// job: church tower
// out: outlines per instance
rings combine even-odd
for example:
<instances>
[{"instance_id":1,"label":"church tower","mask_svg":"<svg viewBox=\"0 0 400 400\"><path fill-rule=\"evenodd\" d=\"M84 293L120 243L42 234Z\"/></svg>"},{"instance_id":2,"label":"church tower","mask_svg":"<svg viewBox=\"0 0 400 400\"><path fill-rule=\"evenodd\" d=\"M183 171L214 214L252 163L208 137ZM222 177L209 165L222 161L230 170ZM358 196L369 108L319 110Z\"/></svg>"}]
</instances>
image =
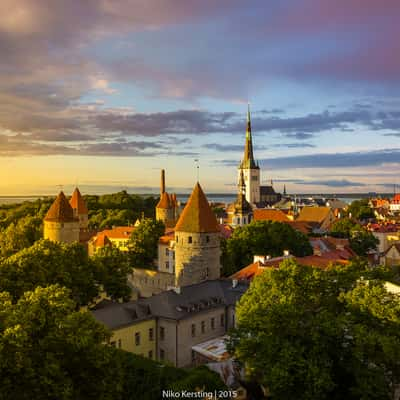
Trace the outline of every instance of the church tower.
<instances>
[{"instance_id":1,"label":"church tower","mask_svg":"<svg viewBox=\"0 0 400 400\"><path fill-rule=\"evenodd\" d=\"M254 204L260 202L260 169L254 160L253 149L251 126L250 112L250 108L248 105L247 120L246 137L244 153L243 159L239 166L238 177L240 181L241 172L243 172L245 187L246 187L245 194L246 199L250 204Z\"/></svg>"},{"instance_id":2,"label":"church tower","mask_svg":"<svg viewBox=\"0 0 400 400\"><path fill-rule=\"evenodd\" d=\"M61 191L49 209L44 219L44 238L57 242L72 243L79 240L80 226L79 219L74 216L74 211L63 192Z\"/></svg>"},{"instance_id":3,"label":"church tower","mask_svg":"<svg viewBox=\"0 0 400 400\"><path fill-rule=\"evenodd\" d=\"M242 226L250 223L252 216L252 207L246 199L246 186L244 180L244 175L243 170L240 170L240 177L238 187L238 192L237 199L234 204L234 213L232 219L232 226Z\"/></svg>"},{"instance_id":4,"label":"church tower","mask_svg":"<svg viewBox=\"0 0 400 400\"><path fill-rule=\"evenodd\" d=\"M175 282L176 286L184 286L194 284L206 280L218 279L220 275L220 230L215 216L199 183L196 183L192 193L175 227Z\"/></svg>"}]
</instances>

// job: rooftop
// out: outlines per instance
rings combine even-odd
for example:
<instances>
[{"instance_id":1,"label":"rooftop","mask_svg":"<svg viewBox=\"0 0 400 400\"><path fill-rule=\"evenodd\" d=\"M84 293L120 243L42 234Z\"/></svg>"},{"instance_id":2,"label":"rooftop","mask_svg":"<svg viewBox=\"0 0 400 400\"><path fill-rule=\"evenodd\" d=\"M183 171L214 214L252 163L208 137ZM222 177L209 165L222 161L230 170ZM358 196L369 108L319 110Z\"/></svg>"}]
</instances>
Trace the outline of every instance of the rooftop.
<instances>
[{"instance_id":1,"label":"rooftop","mask_svg":"<svg viewBox=\"0 0 400 400\"><path fill-rule=\"evenodd\" d=\"M205 281L197 284L187 286L180 288L180 294L172 289L153 296L148 298L126 303L115 303L108 305L101 309L97 309L92 311L95 318L106 325L109 329L114 329L134 323L143 319L149 319L155 317L169 318L175 320L179 320L190 317L191 315L203 312L208 309L222 307L228 305L234 305L240 298L249 286L245 283L240 283L234 288L232 282L233 281L220 279L216 280Z\"/></svg>"},{"instance_id":2,"label":"rooftop","mask_svg":"<svg viewBox=\"0 0 400 400\"><path fill-rule=\"evenodd\" d=\"M176 225L175 230L176 231L199 233L208 232L210 233L219 231L217 220L200 185L198 182L197 182L187 203Z\"/></svg>"},{"instance_id":3,"label":"rooftop","mask_svg":"<svg viewBox=\"0 0 400 400\"><path fill-rule=\"evenodd\" d=\"M45 221L54 222L73 222L77 221L74 215L73 210L63 192L61 191L49 209L44 219Z\"/></svg>"},{"instance_id":4,"label":"rooftop","mask_svg":"<svg viewBox=\"0 0 400 400\"><path fill-rule=\"evenodd\" d=\"M75 189L69 202L72 208L77 210L77 214L79 215L84 214L88 214L88 210L85 202L78 188L75 188Z\"/></svg>"}]
</instances>

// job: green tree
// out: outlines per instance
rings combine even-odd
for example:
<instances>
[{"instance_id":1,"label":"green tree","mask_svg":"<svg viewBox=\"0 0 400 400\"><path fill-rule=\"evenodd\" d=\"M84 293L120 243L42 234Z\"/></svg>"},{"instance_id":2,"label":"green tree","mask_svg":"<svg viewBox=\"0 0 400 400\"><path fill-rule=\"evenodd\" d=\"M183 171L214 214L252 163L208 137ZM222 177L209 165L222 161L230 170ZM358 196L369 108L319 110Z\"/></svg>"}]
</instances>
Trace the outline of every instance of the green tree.
<instances>
[{"instance_id":1,"label":"green tree","mask_svg":"<svg viewBox=\"0 0 400 400\"><path fill-rule=\"evenodd\" d=\"M161 221L157 221L150 219L144 219L136 229L132 233L129 244L129 255L131 264L135 267L152 268L154 267L154 261L157 257L158 245L159 238L165 233L165 226Z\"/></svg>"},{"instance_id":2,"label":"green tree","mask_svg":"<svg viewBox=\"0 0 400 400\"><path fill-rule=\"evenodd\" d=\"M122 254L116 249L105 249L93 258L89 258L84 247L77 243L69 244L57 243L46 240L40 240L33 245L0 262L0 291L8 291L16 301L23 293L38 286L47 286L53 284L59 284L70 289L72 297L79 305L87 305L103 290L114 299L129 298L130 290L127 284L127 275L130 271L127 255Z\"/></svg>"},{"instance_id":3,"label":"green tree","mask_svg":"<svg viewBox=\"0 0 400 400\"><path fill-rule=\"evenodd\" d=\"M30 247L22 250L0 263L0 291L6 291L10 293L14 299L20 298L26 291L31 290L38 286L46 286L57 283L70 289L73 298L78 304L83 305L88 303L99 293L99 284L97 277L96 264L90 260L84 247L78 243L70 244L57 243L46 240L40 240Z\"/></svg>"},{"instance_id":4,"label":"green tree","mask_svg":"<svg viewBox=\"0 0 400 400\"><path fill-rule=\"evenodd\" d=\"M110 367L113 353L103 343L108 339L109 335L104 327L97 323L89 313L78 311L67 290L58 286L52 286L45 288L37 288L31 292L27 292L14 304L9 293L0 293L0 399L91 399L113 399L114 373Z\"/></svg>"},{"instance_id":5,"label":"green tree","mask_svg":"<svg viewBox=\"0 0 400 400\"><path fill-rule=\"evenodd\" d=\"M354 228L361 228L361 226L359 225L351 219L349 218L341 218L333 223L332 228L331 226L330 234L335 237L342 238L349 238L351 237L351 233Z\"/></svg>"},{"instance_id":6,"label":"green tree","mask_svg":"<svg viewBox=\"0 0 400 400\"><path fill-rule=\"evenodd\" d=\"M15 253L24 248L29 247L36 241L42 237L42 221L39 217L25 216L7 226L4 230L0 231L0 258L5 258Z\"/></svg>"},{"instance_id":7,"label":"green tree","mask_svg":"<svg viewBox=\"0 0 400 400\"><path fill-rule=\"evenodd\" d=\"M332 227L330 232L332 236L349 239L349 244L352 250L359 256L365 256L371 251L376 251L379 241L374 235L359 224L352 220L348 218L344 218L335 222Z\"/></svg>"},{"instance_id":8,"label":"green tree","mask_svg":"<svg viewBox=\"0 0 400 400\"><path fill-rule=\"evenodd\" d=\"M350 246L355 253L360 256L365 256L372 251L376 251L379 241L371 232L365 230L364 228L358 229L352 229L350 240L349 239Z\"/></svg>"},{"instance_id":9,"label":"green tree","mask_svg":"<svg viewBox=\"0 0 400 400\"><path fill-rule=\"evenodd\" d=\"M254 279L249 289L241 299L237 307L237 327L232 333L229 347L237 359L245 365L248 378L268 387L275 399L355 399L390 399L394 385L400 382L400 367L398 361L400 354L400 305L397 296L386 291L379 277L387 276L388 271L383 268L379 271L369 269L366 263L358 262L345 266L334 267L327 271L301 266L290 260L283 263L278 270L265 271L262 275Z\"/></svg>"},{"instance_id":10,"label":"green tree","mask_svg":"<svg viewBox=\"0 0 400 400\"><path fill-rule=\"evenodd\" d=\"M312 248L307 237L287 224L278 222L266 221L253 221L248 225L235 229L232 235L222 246L222 253L221 260L223 267L223 275L228 276L239 270L252 262L253 256L258 254L260 255L281 256L284 250L288 250L293 254L300 257L312 254Z\"/></svg>"},{"instance_id":11,"label":"green tree","mask_svg":"<svg viewBox=\"0 0 400 400\"><path fill-rule=\"evenodd\" d=\"M349 217L353 218L357 220L364 220L368 219L373 218L375 217L373 209L369 206L369 200L367 199L363 199L359 200L356 200L352 202L349 206L347 210L347 215L348 213Z\"/></svg>"},{"instance_id":12,"label":"green tree","mask_svg":"<svg viewBox=\"0 0 400 400\"><path fill-rule=\"evenodd\" d=\"M92 259L96 266L98 281L101 282L104 290L112 299L116 300L120 299L129 300L131 292L131 290L127 284L127 275L132 271L127 254L120 251L116 248L112 247L105 247L96 252Z\"/></svg>"}]
</instances>

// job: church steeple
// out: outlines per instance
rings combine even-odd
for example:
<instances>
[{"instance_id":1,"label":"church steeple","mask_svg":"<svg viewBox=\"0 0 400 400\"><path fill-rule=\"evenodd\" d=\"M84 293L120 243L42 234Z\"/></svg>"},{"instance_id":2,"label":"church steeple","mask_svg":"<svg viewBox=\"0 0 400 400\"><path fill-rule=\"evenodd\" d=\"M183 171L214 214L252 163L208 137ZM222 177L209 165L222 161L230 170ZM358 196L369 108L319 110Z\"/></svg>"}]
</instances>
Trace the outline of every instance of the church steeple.
<instances>
[{"instance_id":1,"label":"church steeple","mask_svg":"<svg viewBox=\"0 0 400 400\"><path fill-rule=\"evenodd\" d=\"M250 104L249 106L248 104L247 119L246 137L244 155L243 160L241 164L241 168L248 169L259 169L259 168L255 162L253 152L252 134L251 129Z\"/></svg>"}]
</instances>

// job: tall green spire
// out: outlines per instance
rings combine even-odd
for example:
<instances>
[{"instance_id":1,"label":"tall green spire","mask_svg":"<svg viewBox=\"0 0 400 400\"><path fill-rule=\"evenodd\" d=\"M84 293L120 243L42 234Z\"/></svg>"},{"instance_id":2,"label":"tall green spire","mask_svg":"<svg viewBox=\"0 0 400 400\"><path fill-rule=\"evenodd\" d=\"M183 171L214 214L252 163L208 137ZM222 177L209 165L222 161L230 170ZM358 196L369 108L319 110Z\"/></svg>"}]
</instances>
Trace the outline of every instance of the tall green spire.
<instances>
[{"instance_id":1,"label":"tall green spire","mask_svg":"<svg viewBox=\"0 0 400 400\"><path fill-rule=\"evenodd\" d=\"M252 137L251 128L250 105L248 103L247 118L247 120L246 137L244 155L243 160L241 164L241 168L249 169L256 169L260 168L256 165L254 158L253 151Z\"/></svg>"}]
</instances>

